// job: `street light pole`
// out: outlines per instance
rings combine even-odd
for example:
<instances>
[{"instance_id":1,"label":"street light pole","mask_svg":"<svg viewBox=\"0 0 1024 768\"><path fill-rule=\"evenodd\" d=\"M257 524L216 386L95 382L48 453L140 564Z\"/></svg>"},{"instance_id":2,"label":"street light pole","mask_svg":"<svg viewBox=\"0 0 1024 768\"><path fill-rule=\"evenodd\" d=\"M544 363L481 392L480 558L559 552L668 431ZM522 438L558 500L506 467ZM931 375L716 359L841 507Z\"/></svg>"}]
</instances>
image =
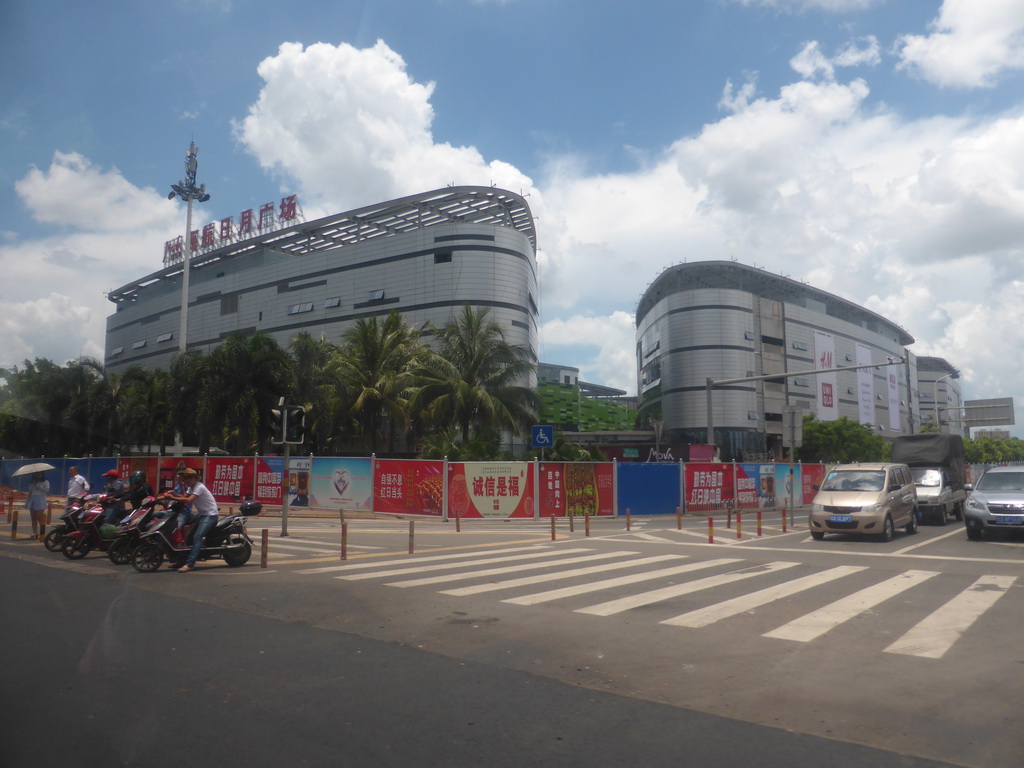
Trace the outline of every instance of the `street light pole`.
<instances>
[{"instance_id":1,"label":"street light pole","mask_svg":"<svg viewBox=\"0 0 1024 768\"><path fill-rule=\"evenodd\" d=\"M191 141L185 157L185 180L171 185L172 190L168 195L169 200L179 197L187 203L186 229L183 250L183 269L178 346L179 352L185 352L187 343L187 321L189 294L189 272L192 253L191 248L193 201L206 202L211 196L206 192L205 183L196 188L196 180L198 149ZM175 439L175 451L180 455L183 449L182 435L177 433Z\"/></svg>"},{"instance_id":2,"label":"street light pole","mask_svg":"<svg viewBox=\"0 0 1024 768\"><path fill-rule=\"evenodd\" d=\"M186 232L183 247L183 272L178 351L185 351L187 343L187 316L188 312L190 263L192 254L191 245L193 202L207 202L211 197L206 191L205 183L196 188L196 181L198 148L190 141L185 160L185 180L171 186L173 191L168 194L168 199L174 199L176 195L186 202L187 206Z\"/></svg>"}]
</instances>

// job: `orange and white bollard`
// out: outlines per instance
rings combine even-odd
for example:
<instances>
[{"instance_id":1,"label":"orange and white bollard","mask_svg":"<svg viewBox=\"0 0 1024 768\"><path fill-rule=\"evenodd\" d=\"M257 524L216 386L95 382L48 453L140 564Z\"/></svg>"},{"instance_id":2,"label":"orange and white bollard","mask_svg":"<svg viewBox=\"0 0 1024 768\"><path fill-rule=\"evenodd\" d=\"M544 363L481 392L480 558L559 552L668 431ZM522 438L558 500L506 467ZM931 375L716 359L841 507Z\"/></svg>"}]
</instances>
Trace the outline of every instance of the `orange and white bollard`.
<instances>
[{"instance_id":1,"label":"orange and white bollard","mask_svg":"<svg viewBox=\"0 0 1024 768\"><path fill-rule=\"evenodd\" d=\"M677 530L681 530L681 522L682 520L681 507L676 507L676 514Z\"/></svg>"},{"instance_id":2,"label":"orange and white bollard","mask_svg":"<svg viewBox=\"0 0 1024 768\"><path fill-rule=\"evenodd\" d=\"M713 545L714 541L714 519L712 515L707 518L708 526L708 543Z\"/></svg>"}]
</instances>

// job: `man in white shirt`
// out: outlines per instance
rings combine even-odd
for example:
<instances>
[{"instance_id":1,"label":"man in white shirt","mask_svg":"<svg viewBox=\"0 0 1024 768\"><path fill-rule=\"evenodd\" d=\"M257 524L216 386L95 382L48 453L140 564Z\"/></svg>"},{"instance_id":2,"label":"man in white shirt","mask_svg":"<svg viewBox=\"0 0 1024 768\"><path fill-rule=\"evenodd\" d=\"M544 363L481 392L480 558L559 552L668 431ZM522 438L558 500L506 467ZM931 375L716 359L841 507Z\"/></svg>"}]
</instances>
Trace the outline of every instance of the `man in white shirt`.
<instances>
[{"instance_id":1,"label":"man in white shirt","mask_svg":"<svg viewBox=\"0 0 1024 768\"><path fill-rule=\"evenodd\" d=\"M67 501L66 508L71 506L74 499L86 496L90 489L90 485L83 476L79 474L79 469L77 465L73 465L68 468L69 482L67 492Z\"/></svg>"},{"instance_id":2,"label":"man in white shirt","mask_svg":"<svg viewBox=\"0 0 1024 768\"><path fill-rule=\"evenodd\" d=\"M171 492L166 495L173 500L185 502L192 505L193 515L196 519L192 548L184 565L178 569L178 573L186 573L194 569L206 536L217 522L219 512L216 500L210 491L199 480L196 470L189 468L180 471L179 476L189 489L184 495Z\"/></svg>"}]
</instances>

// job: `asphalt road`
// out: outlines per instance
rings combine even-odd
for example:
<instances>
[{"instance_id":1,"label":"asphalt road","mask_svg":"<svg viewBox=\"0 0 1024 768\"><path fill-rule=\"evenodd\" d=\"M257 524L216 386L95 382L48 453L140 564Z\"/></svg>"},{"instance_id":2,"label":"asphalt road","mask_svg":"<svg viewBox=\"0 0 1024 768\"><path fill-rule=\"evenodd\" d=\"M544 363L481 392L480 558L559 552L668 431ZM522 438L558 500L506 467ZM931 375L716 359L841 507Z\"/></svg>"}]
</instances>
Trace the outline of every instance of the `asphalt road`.
<instances>
[{"instance_id":1,"label":"asphalt road","mask_svg":"<svg viewBox=\"0 0 1024 768\"><path fill-rule=\"evenodd\" d=\"M884 545L841 538L812 543L803 531L766 530L764 539L722 530L712 546L695 520L675 532L674 520L636 521L628 533L620 521L596 524L590 538L563 530L552 543L545 524L490 525L457 534L443 524L419 526L413 557L404 523L352 523L348 562L337 559L338 526L328 521L292 520L289 537L270 541L270 568L230 569L213 562L186 576L163 570L145 576L114 566L98 555L71 563L31 542L1 542L2 611L10 626L8 681L0 690L5 751L14 765L206 765L223 760L260 765L517 765L617 766L640 760L652 765L751 766L1019 766L1024 752L1019 731L1023 653L1018 644L1022 542L962 543L957 528L930 528ZM1012 581L937 658L885 650L964 593L983 576ZM811 640L771 635L825 606L904 577L908 570L932 575ZM661 579L536 601L542 592L682 565L695 570ZM750 603L752 596L804 580L814 588L771 602ZM610 612L609 605L656 588L680 594ZM721 576L727 580L699 592L685 584ZM721 617L707 615L736 600L746 600ZM572 576L566 571L600 567L609 572ZM820 575L839 567L849 569L825 582ZM682 626L666 622L689 615Z\"/></svg>"}]
</instances>

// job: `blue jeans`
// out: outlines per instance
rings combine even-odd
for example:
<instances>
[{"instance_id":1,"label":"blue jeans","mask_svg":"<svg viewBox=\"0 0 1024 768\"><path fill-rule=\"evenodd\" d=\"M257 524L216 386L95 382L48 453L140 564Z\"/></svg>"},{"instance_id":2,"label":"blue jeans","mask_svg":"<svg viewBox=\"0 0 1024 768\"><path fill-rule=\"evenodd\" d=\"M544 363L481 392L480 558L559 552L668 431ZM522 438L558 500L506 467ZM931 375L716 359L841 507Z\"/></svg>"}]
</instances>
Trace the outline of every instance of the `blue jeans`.
<instances>
[{"instance_id":1,"label":"blue jeans","mask_svg":"<svg viewBox=\"0 0 1024 768\"><path fill-rule=\"evenodd\" d=\"M205 515L199 517L195 526L194 541L186 562L187 566L194 567L201 551L206 536L218 520L218 515Z\"/></svg>"}]
</instances>

